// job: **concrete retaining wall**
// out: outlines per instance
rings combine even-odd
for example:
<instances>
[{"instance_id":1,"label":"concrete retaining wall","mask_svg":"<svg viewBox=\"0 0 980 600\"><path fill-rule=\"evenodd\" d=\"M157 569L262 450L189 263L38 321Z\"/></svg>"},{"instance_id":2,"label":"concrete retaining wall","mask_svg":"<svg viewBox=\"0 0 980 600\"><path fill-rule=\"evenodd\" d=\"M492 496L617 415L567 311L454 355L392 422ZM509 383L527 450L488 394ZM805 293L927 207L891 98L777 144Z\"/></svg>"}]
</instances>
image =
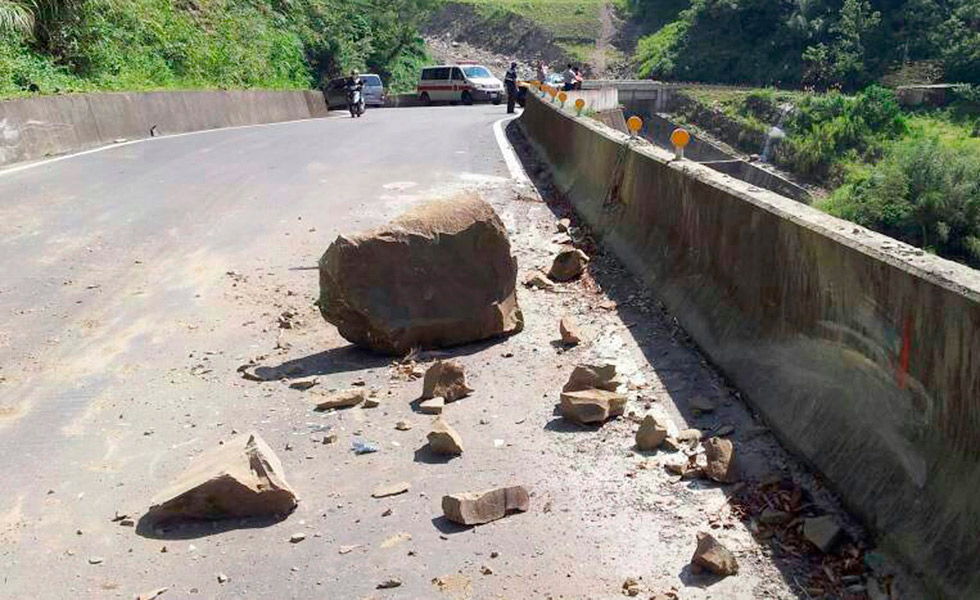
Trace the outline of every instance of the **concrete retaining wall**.
<instances>
[{"instance_id":1,"label":"concrete retaining wall","mask_svg":"<svg viewBox=\"0 0 980 600\"><path fill-rule=\"evenodd\" d=\"M246 91L208 91L84 94L41 97L0 102L0 166L105 145L121 139L137 139L150 137L152 127L155 135L162 135L225 127L322 117L327 115L327 107L321 91L266 91L250 90Z\"/></svg>"},{"instance_id":2,"label":"concrete retaining wall","mask_svg":"<svg viewBox=\"0 0 980 600\"><path fill-rule=\"evenodd\" d=\"M980 275L974 270L930 255L687 160L672 161L669 152L647 144L627 143L627 137L590 119L576 118L532 98L521 120L528 136L553 166L556 179L583 216L632 271L650 285L706 353L742 391L784 441L826 475L850 507L878 534L880 542L906 558L933 585L937 597L980 598L980 553L976 552L980 517Z\"/></svg>"}]
</instances>

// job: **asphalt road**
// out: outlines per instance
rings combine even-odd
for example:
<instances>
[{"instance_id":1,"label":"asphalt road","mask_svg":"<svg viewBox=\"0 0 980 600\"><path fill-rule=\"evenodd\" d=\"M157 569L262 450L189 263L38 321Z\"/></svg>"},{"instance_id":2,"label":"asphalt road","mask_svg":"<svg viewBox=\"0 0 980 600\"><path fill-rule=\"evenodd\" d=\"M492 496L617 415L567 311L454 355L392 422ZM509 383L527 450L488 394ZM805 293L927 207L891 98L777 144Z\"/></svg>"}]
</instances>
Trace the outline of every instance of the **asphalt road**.
<instances>
[{"instance_id":1,"label":"asphalt road","mask_svg":"<svg viewBox=\"0 0 980 600\"><path fill-rule=\"evenodd\" d=\"M388 360L352 349L315 311L316 260L338 233L379 225L418 199L469 188L483 191L507 223L522 272L546 265L555 250L554 213L530 190L511 181L491 126L505 115L502 106L370 110L362 120L340 117L151 140L0 175L0 442L4 493L0 495L0 598L126 598L167 586L166 598L617 598L625 577L643 577L644 594L681 588L683 598L792 598L793 565L777 563L728 512L727 491L716 485L678 484L652 458L632 451L633 422L625 418L598 429L571 428L552 415L557 393L575 362L607 358L630 365L631 409L660 411L682 427L716 428L724 423L755 434L738 445L747 470L807 479L693 350L675 337L676 328L613 262L595 261L604 293L578 282L551 294L519 290L527 330L511 339L451 351L466 366L473 395L447 407L447 417L464 438L464 457L443 464L421 453L429 418L411 410L422 382L406 380ZM257 431L275 448L301 501L298 509L282 522L242 528L235 523L170 531L139 531L112 521L118 513L140 518L150 499L200 453L249 429ZM313 414L311 398L280 383L242 380L236 368L250 359L269 366L295 366L325 387L343 388L360 379L383 400L379 408ZM473 529L453 528L439 518L442 494L523 483L532 491L532 511ZM740 574L720 581L690 573L696 531L719 526L718 534L740 558ZM568 352L555 343L559 314L575 315L592 341ZM715 398L719 410L692 420L676 408L697 395ZM377 484L410 481L411 492L381 501L369 496ZM350 452L352 439L377 441L383 451L361 457ZM392 576L404 583L393 591L374 588ZM284 310L296 315L292 329L278 327ZM322 444L324 425L339 435L337 443ZM398 419L412 422L412 431L395 431ZM301 544L287 541L297 531L307 535Z\"/></svg>"}]
</instances>

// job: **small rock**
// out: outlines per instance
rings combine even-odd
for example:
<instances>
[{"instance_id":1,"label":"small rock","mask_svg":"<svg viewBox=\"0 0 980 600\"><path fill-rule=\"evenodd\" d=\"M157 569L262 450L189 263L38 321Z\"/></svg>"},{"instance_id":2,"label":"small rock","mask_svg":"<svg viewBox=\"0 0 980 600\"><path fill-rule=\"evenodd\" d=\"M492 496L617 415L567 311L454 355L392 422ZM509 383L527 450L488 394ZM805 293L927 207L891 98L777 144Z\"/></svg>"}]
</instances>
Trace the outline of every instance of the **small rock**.
<instances>
[{"instance_id":1,"label":"small rock","mask_svg":"<svg viewBox=\"0 0 980 600\"><path fill-rule=\"evenodd\" d=\"M393 484L388 484L377 487L372 493L372 497L377 498L382 498L397 495L408 492L410 488L410 484L407 482L400 482Z\"/></svg>"},{"instance_id":2,"label":"small rock","mask_svg":"<svg viewBox=\"0 0 980 600\"><path fill-rule=\"evenodd\" d=\"M445 405L445 399L438 397L422 401L419 405L420 412L427 414L441 414Z\"/></svg>"},{"instance_id":3,"label":"small rock","mask_svg":"<svg viewBox=\"0 0 980 600\"><path fill-rule=\"evenodd\" d=\"M229 581L229 577L223 573L218 573L217 576L217 581L222 584L223 584Z\"/></svg>"},{"instance_id":4,"label":"small rock","mask_svg":"<svg viewBox=\"0 0 980 600\"><path fill-rule=\"evenodd\" d=\"M675 438L669 436L661 443L662 448L670 452L679 452L682 448L679 441Z\"/></svg>"},{"instance_id":5,"label":"small rock","mask_svg":"<svg viewBox=\"0 0 980 600\"><path fill-rule=\"evenodd\" d=\"M396 423L395 429L401 431L408 431L412 429L412 425L406 421L402 420Z\"/></svg>"},{"instance_id":6,"label":"small rock","mask_svg":"<svg viewBox=\"0 0 980 600\"><path fill-rule=\"evenodd\" d=\"M690 401L689 405L693 410L705 413L713 412L715 410L715 406L711 399L703 396L697 396Z\"/></svg>"},{"instance_id":7,"label":"small rock","mask_svg":"<svg viewBox=\"0 0 980 600\"><path fill-rule=\"evenodd\" d=\"M601 423L612 417L623 414L626 402L626 397L611 391L595 389L570 392L563 392L560 397L559 411L564 418L580 424Z\"/></svg>"},{"instance_id":8,"label":"small rock","mask_svg":"<svg viewBox=\"0 0 980 600\"><path fill-rule=\"evenodd\" d=\"M628 596L633 597L638 596L640 592L640 588L639 581L633 577L628 577L624 582L622 586L623 593Z\"/></svg>"},{"instance_id":9,"label":"small rock","mask_svg":"<svg viewBox=\"0 0 980 600\"><path fill-rule=\"evenodd\" d=\"M453 402L470 394L473 390L466 385L465 374L463 367L454 361L437 361L427 369L424 377L422 399L430 399L438 397L444 398L446 402Z\"/></svg>"},{"instance_id":10,"label":"small rock","mask_svg":"<svg viewBox=\"0 0 980 600\"><path fill-rule=\"evenodd\" d=\"M734 445L731 441L723 438L713 437L703 442L707 461L707 465L704 470L705 475L712 480L722 483L730 483L736 480L734 471L735 455Z\"/></svg>"},{"instance_id":11,"label":"small rock","mask_svg":"<svg viewBox=\"0 0 980 600\"><path fill-rule=\"evenodd\" d=\"M811 543L823 552L826 553L832 550L841 537L843 532L832 517L828 515L818 517L805 519L803 525L803 533L805 538Z\"/></svg>"},{"instance_id":12,"label":"small rock","mask_svg":"<svg viewBox=\"0 0 980 600\"><path fill-rule=\"evenodd\" d=\"M307 390L317 385L318 385L319 381L314 378L309 379L305 379L293 381L289 386L292 389L303 391L303 390Z\"/></svg>"},{"instance_id":13,"label":"small rock","mask_svg":"<svg viewBox=\"0 0 980 600\"><path fill-rule=\"evenodd\" d=\"M376 398L372 397L367 397L364 401L362 405L363 408L375 408L380 405L380 401Z\"/></svg>"},{"instance_id":14,"label":"small rock","mask_svg":"<svg viewBox=\"0 0 980 600\"><path fill-rule=\"evenodd\" d=\"M589 257L581 250L577 248L571 248L560 252L556 255L549 271L548 276L551 280L562 282L574 280L580 276L589 262Z\"/></svg>"},{"instance_id":15,"label":"small rock","mask_svg":"<svg viewBox=\"0 0 980 600\"><path fill-rule=\"evenodd\" d=\"M361 389L349 389L329 394L323 394L327 398L316 404L315 410L320 411L333 409L348 408L355 406L363 402L366 397L365 391Z\"/></svg>"},{"instance_id":16,"label":"small rock","mask_svg":"<svg viewBox=\"0 0 980 600\"><path fill-rule=\"evenodd\" d=\"M170 587L162 587L151 591L138 594L136 597L136 600L153 600L157 598L166 592Z\"/></svg>"},{"instance_id":17,"label":"small rock","mask_svg":"<svg viewBox=\"0 0 980 600\"><path fill-rule=\"evenodd\" d=\"M434 454L443 455L460 455L463 451L463 447L461 439L457 432L440 416L435 419L427 436L429 448Z\"/></svg>"},{"instance_id":18,"label":"small rock","mask_svg":"<svg viewBox=\"0 0 980 600\"><path fill-rule=\"evenodd\" d=\"M88 560L89 564L96 565L100 564L105 560L101 557L97 556L93 556L88 558Z\"/></svg>"},{"instance_id":19,"label":"small rock","mask_svg":"<svg viewBox=\"0 0 980 600\"><path fill-rule=\"evenodd\" d=\"M559 325L559 330L562 343L567 346L575 346L582 342L582 336L577 325L571 317L566 317L561 318Z\"/></svg>"},{"instance_id":20,"label":"small rock","mask_svg":"<svg viewBox=\"0 0 980 600\"><path fill-rule=\"evenodd\" d=\"M342 555L348 554L362 545L357 544L355 545L344 545L339 548L338 553Z\"/></svg>"},{"instance_id":21,"label":"small rock","mask_svg":"<svg viewBox=\"0 0 980 600\"><path fill-rule=\"evenodd\" d=\"M484 575L492 575L493 573L492 569L484 564L481 569L481 573Z\"/></svg>"},{"instance_id":22,"label":"small rock","mask_svg":"<svg viewBox=\"0 0 980 600\"><path fill-rule=\"evenodd\" d=\"M739 567L734 555L711 535L705 532L699 532L697 536L698 542L697 548L691 560L692 570L696 573L706 570L717 575L724 576L737 574Z\"/></svg>"},{"instance_id":23,"label":"small rock","mask_svg":"<svg viewBox=\"0 0 980 600\"><path fill-rule=\"evenodd\" d=\"M445 517L451 521L464 525L475 525L487 523L504 517L511 512L526 512L529 508L529 495L523 486L514 486L513 487L499 488L482 492L447 495L442 498L442 506Z\"/></svg>"},{"instance_id":24,"label":"small rock","mask_svg":"<svg viewBox=\"0 0 980 600\"><path fill-rule=\"evenodd\" d=\"M702 432L697 429L686 429L678 432L677 438L676 439L681 442L692 442L699 441L702 436Z\"/></svg>"},{"instance_id":25,"label":"small rock","mask_svg":"<svg viewBox=\"0 0 980 600\"><path fill-rule=\"evenodd\" d=\"M332 433L325 436L322 441L323 444L330 444L334 443L338 440L338 436L336 433Z\"/></svg>"},{"instance_id":26,"label":"small rock","mask_svg":"<svg viewBox=\"0 0 980 600\"><path fill-rule=\"evenodd\" d=\"M306 539L306 535L303 533L295 533L290 536L289 541L292 543L298 543Z\"/></svg>"},{"instance_id":27,"label":"small rock","mask_svg":"<svg viewBox=\"0 0 980 600\"><path fill-rule=\"evenodd\" d=\"M555 287L554 282L549 279L545 274L539 271L534 271L529 274L524 283L525 286L539 289L547 291L553 291Z\"/></svg>"},{"instance_id":28,"label":"small rock","mask_svg":"<svg viewBox=\"0 0 980 600\"><path fill-rule=\"evenodd\" d=\"M571 226L571 220L567 218L563 218L558 220L556 224L557 231L561 233L567 232Z\"/></svg>"},{"instance_id":29,"label":"small rock","mask_svg":"<svg viewBox=\"0 0 980 600\"><path fill-rule=\"evenodd\" d=\"M762 512L759 518L759 522L769 525L782 524L789 522L792 518L792 515L788 512L776 510L771 508L765 508Z\"/></svg>"},{"instance_id":30,"label":"small rock","mask_svg":"<svg viewBox=\"0 0 980 600\"><path fill-rule=\"evenodd\" d=\"M390 589L400 587L403 583L398 579L394 578L390 578L380 583L375 587L378 589Z\"/></svg>"},{"instance_id":31,"label":"small rock","mask_svg":"<svg viewBox=\"0 0 980 600\"><path fill-rule=\"evenodd\" d=\"M578 391L590 389L600 389L615 392L621 383L616 379L616 364L606 364L592 365L584 364L576 366L562 390L564 392Z\"/></svg>"},{"instance_id":32,"label":"small rock","mask_svg":"<svg viewBox=\"0 0 980 600\"><path fill-rule=\"evenodd\" d=\"M497 558L499 556L499 552L495 551L492 551L490 554L490 558L493 559Z\"/></svg>"},{"instance_id":33,"label":"small rock","mask_svg":"<svg viewBox=\"0 0 980 600\"><path fill-rule=\"evenodd\" d=\"M647 415L641 424L635 435L636 444L638 449L642 451L648 451L657 449L664 441L667 437L668 430L665 426L661 425L653 415Z\"/></svg>"}]
</instances>

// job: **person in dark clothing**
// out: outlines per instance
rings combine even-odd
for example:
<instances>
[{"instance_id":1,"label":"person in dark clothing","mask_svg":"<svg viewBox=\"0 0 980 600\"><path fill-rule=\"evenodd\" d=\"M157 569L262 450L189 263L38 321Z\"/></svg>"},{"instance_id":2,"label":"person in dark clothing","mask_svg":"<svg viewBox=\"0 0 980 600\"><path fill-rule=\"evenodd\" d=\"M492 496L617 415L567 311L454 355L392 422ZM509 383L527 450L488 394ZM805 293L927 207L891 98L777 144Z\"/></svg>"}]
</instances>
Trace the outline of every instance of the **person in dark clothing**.
<instances>
[{"instance_id":1,"label":"person in dark clothing","mask_svg":"<svg viewBox=\"0 0 980 600\"><path fill-rule=\"evenodd\" d=\"M515 113L515 104L518 92L517 87L517 62L512 62L510 67L506 73L504 81L507 93L507 113Z\"/></svg>"}]
</instances>

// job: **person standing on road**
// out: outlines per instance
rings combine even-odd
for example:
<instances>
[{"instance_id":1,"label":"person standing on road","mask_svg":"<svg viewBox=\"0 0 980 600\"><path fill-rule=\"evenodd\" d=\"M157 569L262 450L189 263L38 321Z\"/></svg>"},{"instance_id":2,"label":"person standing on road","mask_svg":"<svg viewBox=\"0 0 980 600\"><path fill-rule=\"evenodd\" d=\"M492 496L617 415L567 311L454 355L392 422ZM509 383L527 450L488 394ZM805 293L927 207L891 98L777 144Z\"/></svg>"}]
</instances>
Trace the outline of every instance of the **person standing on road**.
<instances>
[{"instance_id":1,"label":"person standing on road","mask_svg":"<svg viewBox=\"0 0 980 600\"><path fill-rule=\"evenodd\" d=\"M547 69L543 61L538 60L536 64L536 77L537 81L541 83L545 83L547 79Z\"/></svg>"},{"instance_id":2,"label":"person standing on road","mask_svg":"<svg viewBox=\"0 0 980 600\"><path fill-rule=\"evenodd\" d=\"M507 113L510 114L515 112L515 104L517 96L517 62L512 62L507 72L506 72L504 81L507 93Z\"/></svg>"},{"instance_id":3,"label":"person standing on road","mask_svg":"<svg viewBox=\"0 0 980 600\"><path fill-rule=\"evenodd\" d=\"M567 68L563 74L564 88L565 91L569 91L573 89L576 79L576 74L572 64L570 62L567 66Z\"/></svg>"}]
</instances>

